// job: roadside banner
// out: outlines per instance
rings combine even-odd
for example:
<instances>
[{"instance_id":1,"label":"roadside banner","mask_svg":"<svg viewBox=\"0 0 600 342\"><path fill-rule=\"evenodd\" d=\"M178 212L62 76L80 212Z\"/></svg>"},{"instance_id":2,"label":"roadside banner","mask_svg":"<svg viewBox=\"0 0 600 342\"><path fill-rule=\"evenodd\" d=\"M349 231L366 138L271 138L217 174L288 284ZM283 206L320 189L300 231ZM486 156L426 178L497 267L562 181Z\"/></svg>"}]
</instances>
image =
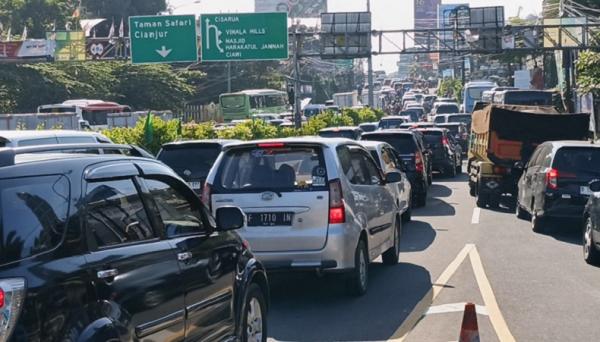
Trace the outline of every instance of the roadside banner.
<instances>
[{"instance_id":1,"label":"roadside banner","mask_svg":"<svg viewBox=\"0 0 600 342\"><path fill-rule=\"evenodd\" d=\"M0 42L0 59L34 58L41 58L53 55L52 51L53 49L51 41L42 39L27 39L29 40L22 41Z\"/></svg>"}]
</instances>

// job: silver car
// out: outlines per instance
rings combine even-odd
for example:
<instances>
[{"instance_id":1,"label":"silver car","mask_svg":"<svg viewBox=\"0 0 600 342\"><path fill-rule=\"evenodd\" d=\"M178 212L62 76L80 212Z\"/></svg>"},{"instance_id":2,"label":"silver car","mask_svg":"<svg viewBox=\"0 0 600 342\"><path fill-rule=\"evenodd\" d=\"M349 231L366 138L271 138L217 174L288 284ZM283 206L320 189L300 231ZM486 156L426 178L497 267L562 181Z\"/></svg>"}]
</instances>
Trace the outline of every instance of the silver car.
<instances>
[{"instance_id":1,"label":"silver car","mask_svg":"<svg viewBox=\"0 0 600 342\"><path fill-rule=\"evenodd\" d=\"M403 161L398 158L397 155L392 146L385 142L373 141L360 141L360 144L364 146L371 154L379 166L381 170L386 173L391 172L399 172L402 174L402 178L399 182L393 183L388 183L387 185L394 194L398 205L399 213L401 216L403 222L409 222L411 219L411 186L410 182L402 170L404 170L404 166Z\"/></svg>"},{"instance_id":2,"label":"silver car","mask_svg":"<svg viewBox=\"0 0 600 342\"><path fill-rule=\"evenodd\" d=\"M386 184L399 182L403 176L396 171L383 175L368 151L356 142L341 138L304 137L239 143L226 146L208 175L202 197L213 213L219 208L225 206L238 206L247 214L247 225L239 232L249 243L254 253L270 269L306 269L324 272L342 272L349 275L349 287L354 294L361 295L367 291L369 263L381 255L385 264L394 265L398 263L399 245L402 222L394 191Z\"/></svg>"}]
</instances>

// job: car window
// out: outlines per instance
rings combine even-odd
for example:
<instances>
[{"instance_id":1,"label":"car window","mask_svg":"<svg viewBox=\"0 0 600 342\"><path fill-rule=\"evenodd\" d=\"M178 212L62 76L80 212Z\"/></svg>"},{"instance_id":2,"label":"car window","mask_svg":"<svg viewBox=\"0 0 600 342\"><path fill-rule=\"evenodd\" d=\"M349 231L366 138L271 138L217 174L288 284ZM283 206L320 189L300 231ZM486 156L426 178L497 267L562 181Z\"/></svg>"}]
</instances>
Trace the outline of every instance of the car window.
<instances>
[{"instance_id":1,"label":"car window","mask_svg":"<svg viewBox=\"0 0 600 342\"><path fill-rule=\"evenodd\" d=\"M88 183L87 191L85 199L86 207L86 218L88 234L98 247L105 247L148 240L156 237L149 222L148 216L137 189L132 179L94 182Z\"/></svg>"},{"instance_id":2,"label":"car window","mask_svg":"<svg viewBox=\"0 0 600 342\"><path fill-rule=\"evenodd\" d=\"M371 150L369 151L371 155L378 163L379 165L380 161L379 156L376 150Z\"/></svg>"},{"instance_id":3,"label":"car window","mask_svg":"<svg viewBox=\"0 0 600 342\"><path fill-rule=\"evenodd\" d=\"M163 225L166 238L172 238L178 236L205 232L206 230L201 220L201 215L198 209L198 206L191 203L190 199L173 187L175 181L171 182L171 185L162 180L150 179L145 179L145 183L150 193L159 212Z\"/></svg>"},{"instance_id":4,"label":"car window","mask_svg":"<svg viewBox=\"0 0 600 342\"><path fill-rule=\"evenodd\" d=\"M537 147L528 162L527 166L530 167L536 166L537 158L539 155L543 147L541 146Z\"/></svg>"},{"instance_id":5,"label":"car window","mask_svg":"<svg viewBox=\"0 0 600 342\"><path fill-rule=\"evenodd\" d=\"M173 169L180 177L187 181L191 179L205 179L221 151L221 146L217 144L192 145L179 147L165 147L156 158Z\"/></svg>"},{"instance_id":6,"label":"car window","mask_svg":"<svg viewBox=\"0 0 600 342\"><path fill-rule=\"evenodd\" d=\"M359 185L368 185L379 184L381 181L381 177L377 167L368 154L361 149L353 146L353 147L342 146L338 148L338 156L340 157L340 161L342 165L342 170L346 177L352 184Z\"/></svg>"},{"instance_id":7,"label":"car window","mask_svg":"<svg viewBox=\"0 0 600 342\"><path fill-rule=\"evenodd\" d=\"M537 164L544 168L546 167L550 167L552 160L553 155L552 154L552 147L553 146L549 145L544 147L544 148L541 152L538 158L538 162Z\"/></svg>"},{"instance_id":8,"label":"car window","mask_svg":"<svg viewBox=\"0 0 600 342\"><path fill-rule=\"evenodd\" d=\"M220 163L214 186L216 191L225 192L251 192L274 191L288 192L309 191L323 191L327 189L327 171L321 147L317 146L286 145L282 144L275 146L268 144L268 146L247 147L232 149L227 152Z\"/></svg>"},{"instance_id":9,"label":"car window","mask_svg":"<svg viewBox=\"0 0 600 342\"><path fill-rule=\"evenodd\" d=\"M347 130L338 130L336 131L330 130L326 131L322 131L317 134L321 137L328 138L345 138L353 140L357 140L357 134L355 131Z\"/></svg>"},{"instance_id":10,"label":"car window","mask_svg":"<svg viewBox=\"0 0 600 342\"><path fill-rule=\"evenodd\" d=\"M561 147L556 153L551 166L561 172L573 173L579 176L587 176L592 175L596 177L600 174L600 149L591 147Z\"/></svg>"},{"instance_id":11,"label":"car window","mask_svg":"<svg viewBox=\"0 0 600 342\"><path fill-rule=\"evenodd\" d=\"M90 136L69 136L65 137L59 137L58 139L60 144L80 144L78 143L87 144L91 144L96 143L96 139L94 137Z\"/></svg>"},{"instance_id":12,"label":"car window","mask_svg":"<svg viewBox=\"0 0 600 342\"><path fill-rule=\"evenodd\" d=\"M50 250L59 244L62 239L69 206L70 194L70 185L68 179L60 174L52 176L44 176L6 179L0 180L0 212L1 216L0 237L0 264L23 259Z\"/></svg>"},{"instance_id":13,"label":"car window","mask_svg":"<svg viewBox=\"0 0 600 342\"><path fill-rule=\"evenodd\" d=\"M382 151L382 160L385 167L384 166L384 171L387 172L395 171L398 167L396 164L395 156L393 154L388 148L383 148Z\"/></svg>"},{"instance_id":14,"label":"car window","mask_svg":"<svg viewBox=\"0 0 600 342\"><path fill-rule=\"evenodd\" d=\"M434 119L434 123L444 123L445 121L445 117L441 116L436 116Z\"/></svg>"},{"instance_id":15,"label":"car window","mask_svg":"<svg viewBox=\"0 0 600 342\"><path fill-rule=\"evenodd\" d=\"M30 146L47 145L51 145L59 143L55 137L48 137L46 138L27 139L19 140L17 144L19 146Z\"/></svg>"},{"instance_id":16,"label":"car window","mask_svg":"<svg viewBox=\"0 0 600 342\"><path fill-rule=\"evenodd\" d=\"M376 141L380 141L385 142L389 144L401 154L412 154L416 152L417 147L413 138L412 134L374 134L370 135L363 135L362 138L363 140Z\"/></svg>"}]
</instances>

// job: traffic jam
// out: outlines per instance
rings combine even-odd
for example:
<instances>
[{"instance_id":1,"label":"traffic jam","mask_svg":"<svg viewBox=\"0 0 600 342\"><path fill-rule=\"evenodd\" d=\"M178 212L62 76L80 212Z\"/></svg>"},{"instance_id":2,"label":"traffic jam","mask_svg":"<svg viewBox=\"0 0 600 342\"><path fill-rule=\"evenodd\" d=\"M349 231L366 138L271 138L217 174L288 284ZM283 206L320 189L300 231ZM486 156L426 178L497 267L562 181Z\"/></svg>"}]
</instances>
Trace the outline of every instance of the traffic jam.
<instances>
[{"instance_id":1,"label":"traffic jam","mask_svg":"<svg viewBox=\"0 0 600 342\"><path fill-rule=\"evenodd\" d=\"M467 188L478 209L515 212L514 220L529 220L533 232L541 232L564 220L581 231L582 261L598 266L600 258L600 147L588 138L589 114L563 114L549 107L477 102L472 114L462 113L455 100L423 95L423 90L413 88L397 99L404 108L369 125L327 128L315 136L246 141L228 139L184 140L164 144L156 157L136 146L113 144L105 135L82 131L1 131L4 149L0 150L3 234L0 273L0 340L220 340L265 341L269 335L270 278L302 271L338 279L338 296L364 296L369 292L370 270L375 264L398 268L403 257L403 231L412 224L414 210L426 209L436 182L451 180ZM490 86L487 91L516 92L520 90L496 90Z\"/></svg>"}]
</instances>

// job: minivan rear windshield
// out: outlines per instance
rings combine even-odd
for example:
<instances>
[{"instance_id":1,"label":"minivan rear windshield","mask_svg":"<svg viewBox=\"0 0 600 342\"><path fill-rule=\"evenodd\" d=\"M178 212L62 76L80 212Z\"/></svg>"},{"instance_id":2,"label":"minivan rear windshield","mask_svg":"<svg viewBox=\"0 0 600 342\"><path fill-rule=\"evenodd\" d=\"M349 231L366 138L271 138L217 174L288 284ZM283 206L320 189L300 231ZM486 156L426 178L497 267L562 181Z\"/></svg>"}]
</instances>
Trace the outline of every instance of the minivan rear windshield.
<instances>
[{"instance_id":1,"label":"minivan rear windshield","mask_svg":"<svg viewBox=\"0 0 600 342\"><path fill-rule=\"evenodd\" d=\"M453 123L471 123L472 119L471 115L467 115L469 114L465 115L452 115L448 116L448 122Z\"/></svg>"},{"instance_id":2,"label":"minivan rear windshield","mask_svg":"<svg viewBox=\"0 0 600 342\"><path fill-rule=\"evenodd\" d=\"M70 185L68 179L61 175L4 179L0 181L0 265L19 260L45 252L57 246L62 240L67 218L70 194Z\"/></svg>"},{"instance_id":3,"label":"minivan rear windshield","mask_svg":"<svg viewBox=\"0 0 600 342\"><path fill-rule=\"evenodd\" d=\"M213 144L197 145L191 144L188 146L180 146L172 148L164 148L160 153L157 158L172 169L185 180L205 178L222 150L220 144Z\"/></svg>"},{"instance_id":4,"label":"minivan rear windshield","mask_svg":"<svg viewBox=\"0 0 600 342\"><path fill-rule=\"evenodd\" d=\"M600 175L600 148L570 147L563 147L558 150L554 159L553 167L559 171L564 171L579 174L587 174Z\"/></svg>"},{"instance_id":5,"label":"minivan rear windshield","mask_svg":"<svg viewBox=\"0 0 600 342\"><path fill-rule=\"evenodd\" d=\"M402 124L406 121L402 119L397 118L399 119L382 119L379 123L379 128L384 129L399 128L401 124Z\"/></svg>"},{"instance_id":6,"label":"minivan rear windshield","mask_svg":"<svg viewBox=\"0 0 600 342\"><path fill-rule=\"evenodd\" d=\"M436 113L439 114L450 114L458 112L459 110L458 106L449 104L450 105L441 105L436 109Z\"/></svg>"},{"instance_id":7,"label":"minivan rear windshield","mask_svg":"<svg viewBox=\"0 0 600 342\"><path fill-rule=\"evenodd\" d=\"M385 142L389 144L401 154L414 154L417 149L413 136L410 134L374 134L365 136L363 134L362 140L377 141Z\"/></svg>"},{"instance_id":8,"label":"minivan rear windshield","mask_svg":"<svg viewBox=\"0 0 600 342\"><path fill-rule=\"evenodd\" d=\"M433 145L441 143L442 133L438 131L423 131L423 136L426 143L427 144L433 144Z\"/></svg>"},{"instance_id":9,"label":"minivan rear windshield","mask_svg":"<svg viewBox=\"0 0 600 342\"><path fill-rule=\"evenodd\" d=\"M356 138L356 134L354 131L348 130L341 130L337 131L327 131L319 132L319 136L321 137L328 138L345 138L355 140Z\"/></svg>"},{"instance_id":10,"label":"minivan rear windshield","mask_svg":"<svg viewBox=\"0 0 600 342\"><path fill-rule=\"evenodd\" d=\"M219 168L214 186L216 192L261 192L265 191L284 192L313 191L327 191L327 171L320 146L302 146L270 144L269 146L231 149L224 155L223 160L219 164Z\"/></svg>"}]
</instances>

